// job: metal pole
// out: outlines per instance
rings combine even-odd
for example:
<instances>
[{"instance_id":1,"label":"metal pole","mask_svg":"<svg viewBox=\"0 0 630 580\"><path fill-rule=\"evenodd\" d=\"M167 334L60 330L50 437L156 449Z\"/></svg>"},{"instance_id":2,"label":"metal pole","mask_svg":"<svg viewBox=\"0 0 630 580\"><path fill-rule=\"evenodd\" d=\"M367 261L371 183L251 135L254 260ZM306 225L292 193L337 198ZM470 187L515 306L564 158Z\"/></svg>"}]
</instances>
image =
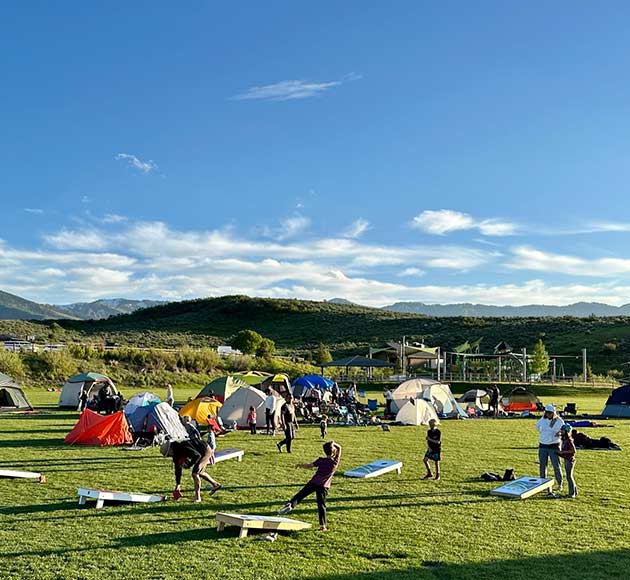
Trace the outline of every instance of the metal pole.
<instances>
[{"instance_id":1,"label":"metal pole","mask_svg":"<svg viewBox=\"0 0 630 580\"><path fill-rule=\"evenodd\" d=\"M523 382L527 382L527 350L526 348L522 348L523 369L522 370L522 380Z\"/></svg>"},{"instance_id":2,"label":"metal pole","mask_svg":"<svg viewBox=\"0 0 630 580\"><path fill-rule=\"evenodd\" d=\"M554 357L552 360L552 383L554 383L555 385L557 375L556 372L556 360Z\"/></svg>"},{"instance_id":3,"label":"metal pole","mask_svg":"<svg viewBox=\"0 0 630 580\"><path fill-rule=\"evenodd\" d=\"M498 361L498 382L501 382L502 380L502 359L500 355L499 354Z\"/></svg>"},{"instance_id":4,"label":"metal pole","mask_svg":"<svg viewBox=\"0 0 630 580\"><path fill-rule=\"evenodd\" d=\"M583 349L582 350L582 356L583 376L583 382L586 383L587 381L587 349L585 348Z\"/></svg>"},{"instance_id":5,"label":"metal pole","mask_svg":"<svg viewBox=\"0 0 630 580\"><path fill-rule=\"evenodd\" d=\"M436 350L437 356L437 381L440 382L441 378L440 373L441 375L441 370L440 351L440 347L438 346Z\"/></svg>"}]
</instances>

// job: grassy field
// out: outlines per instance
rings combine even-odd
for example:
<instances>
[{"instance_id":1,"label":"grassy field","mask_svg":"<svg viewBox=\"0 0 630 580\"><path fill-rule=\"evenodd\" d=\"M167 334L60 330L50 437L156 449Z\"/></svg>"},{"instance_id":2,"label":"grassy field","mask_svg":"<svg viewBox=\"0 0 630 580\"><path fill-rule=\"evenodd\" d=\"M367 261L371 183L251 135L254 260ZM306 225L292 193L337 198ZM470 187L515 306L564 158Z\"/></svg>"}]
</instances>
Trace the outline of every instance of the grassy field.
<instances>
[{"instance_id":1,"label":"grassy field","mask_svg":"<svg viewBox=\"0 0 630 580\"><path fill-rule=\"evenodd\" d=\"M112 448L85 448L63 445L63 438L77 419L78 413L54 410L57 394L31 389L26 394L42 410L41 414L0 416L0 467L41 471L50 478L45 486L27 481L0 480L0 579L73 579L184 578L215 577L246 579L453 579L579 577L590 579L627 578L630 565L630 499L627 452L578 452L576 475L581 496L573 501L537 497L521 502L489 497L490 484L478 480L481 473L513 467L518 475L537 474L534 420L480 420L443 422L444 447L443 478L440 482L421 481L424 428L394 427L388 434L376 428L331 427L328 434L344 446L342 470L382 457L403 460L403 473L361 482L336 476L329 498L329 534L318 533L315 502L307 500L296 509L293 517L315 524L313 530L280 537L275 543L260 541L256 535L239 541L234 527L217 534L213 515L218 511L272 514L308 479L310 473L292 468L295 463L314 460L322 452L317 428L301 428L293 455L278 454L271 438L238 433L219 439L219 447L240 447L247 451L243 463L225 462L212 468L212 474L225 485L215 497L204 496L203 504L193 504L189 472L184 475L185 499L150 505L107 506L102 510L77 506L76 487L86 486L169 494L174 486L172 464L153 449L135 453ZM603 406L606 392L565 390L543 400L560 404L576 400L581 411L598 412ZM607 422L615 426L596 430L596 436L605 435L630 449L630 420ZM179 392L181 398L195 393Z\"/></svg>"}]
</instances>

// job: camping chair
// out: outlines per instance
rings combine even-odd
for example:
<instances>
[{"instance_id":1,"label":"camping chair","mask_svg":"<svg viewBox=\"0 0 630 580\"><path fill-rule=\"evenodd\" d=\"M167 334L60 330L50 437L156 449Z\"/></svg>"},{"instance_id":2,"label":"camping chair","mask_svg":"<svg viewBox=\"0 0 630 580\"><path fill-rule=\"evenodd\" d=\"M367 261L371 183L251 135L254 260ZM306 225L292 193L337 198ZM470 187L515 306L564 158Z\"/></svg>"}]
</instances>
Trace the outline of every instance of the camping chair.
<instances>
[{"instance_id":1,"label":"camping chair","mask_svg":"<svg viewBox=\"0 0 630 580\"><path fill-rule=\"evenodd\" d=\"M577 404L574 402L568 402L564 408L563 413L567 415L577 415Z\"/></svg>"},{"instance_id":2,"label":"camping chair","mask_svg":"<svg viewBox=\"0 0 630 580\"><path fill-rule=\"evenodd\" d=\"M366 391L364 390L359 390L358 393L358 398L364 399L365 397L366 399Z\"/></svg>"},{"instance_id":3,"label":"camping chair","mask_svg":"<svg viewBox=\"0 0 630 580\"><path fill-rule=\"evenodd\" d=\"M378 407L378 401L375 399L368 399L367 402L367 406L370 411L377 411Z\"/></svg>"}]
</instances>

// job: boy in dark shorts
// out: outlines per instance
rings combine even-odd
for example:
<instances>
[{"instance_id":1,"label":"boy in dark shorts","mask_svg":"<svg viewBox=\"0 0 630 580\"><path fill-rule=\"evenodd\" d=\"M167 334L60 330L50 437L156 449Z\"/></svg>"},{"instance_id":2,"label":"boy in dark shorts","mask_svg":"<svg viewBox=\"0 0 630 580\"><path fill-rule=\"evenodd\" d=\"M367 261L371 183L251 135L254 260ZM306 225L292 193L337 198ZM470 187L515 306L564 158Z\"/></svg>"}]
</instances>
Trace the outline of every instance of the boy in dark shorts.
<instances>
[{"instance_id":1,"label":"boy in dark shorts","mask_svg":"<svg viewBox=\"0 0 630 580\"><path fill-rule=\"evenodd\" d=\"M288 502L277 512L282 515L289 513L305 498L312 493L316 493L320 530L324 532L328 530L326 526L326 498L332 483L333 476L339 465L341 454L341 445L331 441L323 444L323 449L326 457L316 459L314 462L306 464L299 464L295 467L308 469L311 468L317 468L316 472L307 484Z\"/></svg>"},{"instance_id":2,"label":"boy in dark shorts","mask_svg":"<svg viewBox=\"0 0 630 580\"><path fill-rule=\"evenodd\" d=\"M435 480L440 480L441 441L441 431L436 427L438 422L434 419L429 420L429 429L426 436L427 448L423 461L428 473L422 479L431 479L433 476L429 462L432 461L435 463Z\"/></svg>"}]
</instances>

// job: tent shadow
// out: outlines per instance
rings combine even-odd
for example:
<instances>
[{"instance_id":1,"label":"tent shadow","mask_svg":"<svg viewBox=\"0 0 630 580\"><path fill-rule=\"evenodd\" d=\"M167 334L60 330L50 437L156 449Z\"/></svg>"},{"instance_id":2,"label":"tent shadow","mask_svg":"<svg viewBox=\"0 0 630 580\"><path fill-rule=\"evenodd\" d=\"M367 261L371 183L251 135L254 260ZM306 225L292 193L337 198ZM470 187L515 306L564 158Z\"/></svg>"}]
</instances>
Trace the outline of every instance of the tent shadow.
<instances>
[{"instance_id":1,"label":"tent shadow","mask_svg":"<svg viewBox=\"0 0 630 580\"><path fill-rule=\"evenodd\" d=\"M0 448L19 448L32 447L36 448L43 447L61 447L64 445L63 438L51 438L47 439L36 439L14 440L0 440Z\"/></svg>"}]
</instances>

